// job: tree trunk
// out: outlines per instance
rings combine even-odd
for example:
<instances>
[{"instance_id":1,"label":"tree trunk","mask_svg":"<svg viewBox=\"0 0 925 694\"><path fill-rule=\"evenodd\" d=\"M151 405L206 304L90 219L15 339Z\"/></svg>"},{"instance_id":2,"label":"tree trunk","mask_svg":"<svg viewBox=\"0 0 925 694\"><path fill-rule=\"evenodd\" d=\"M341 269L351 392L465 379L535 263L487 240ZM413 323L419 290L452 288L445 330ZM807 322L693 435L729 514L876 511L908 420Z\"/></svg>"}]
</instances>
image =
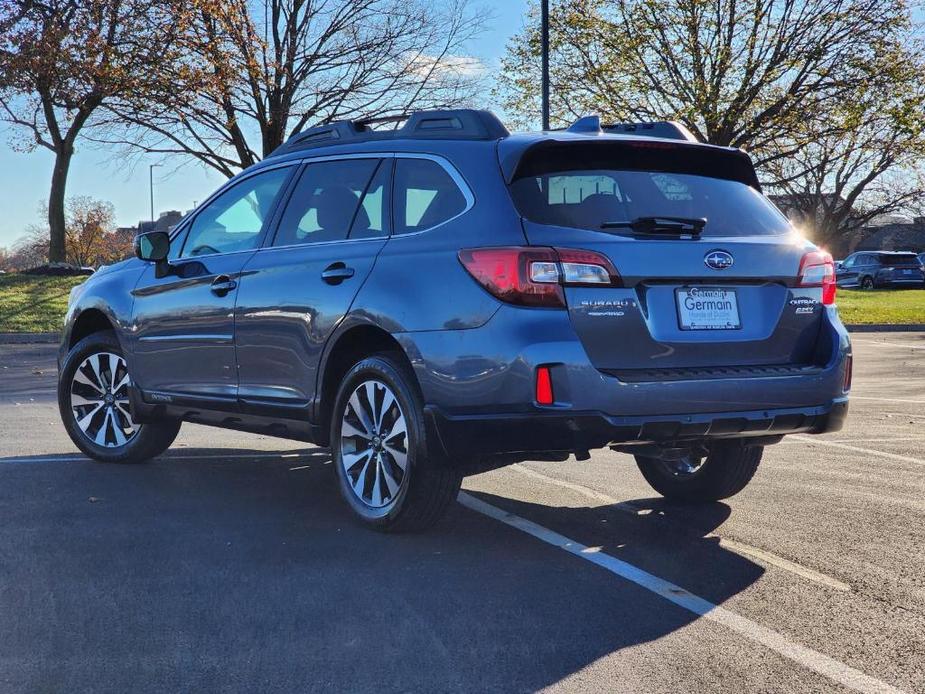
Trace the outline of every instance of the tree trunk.
<instances>
[{"instance_id":1,"label":"tree trunk","mask_svg":"<svg viewBox=\"0 0 925 694\"><path fill-rule=\"evenodd\" d=\"M66 143L55 153L55 160L48 203L48 220L50 233L49 244L49 255L48 259L50 263L66 262L65 203L66 182L73 150L72 145Z\"/></svg>"}]
</instances>

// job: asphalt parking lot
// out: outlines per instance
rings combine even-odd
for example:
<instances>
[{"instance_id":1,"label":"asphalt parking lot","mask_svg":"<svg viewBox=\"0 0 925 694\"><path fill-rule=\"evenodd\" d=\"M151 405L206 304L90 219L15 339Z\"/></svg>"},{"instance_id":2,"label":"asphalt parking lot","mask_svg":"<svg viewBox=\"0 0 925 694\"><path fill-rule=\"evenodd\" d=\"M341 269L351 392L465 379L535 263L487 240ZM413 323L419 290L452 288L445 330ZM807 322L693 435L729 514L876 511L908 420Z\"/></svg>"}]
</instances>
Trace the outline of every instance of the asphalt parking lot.
<instances>
[{"instance_id":1,"label":"asphalt parking lot","mask_svg":"<svg viewBox=\"0 0 925 694\"><path fill-rule=\"evenodd\" d=\"M57 418L53 345L0 345L0 692L273 691L797 691L925 691L925 333L856 333L855 377L850 419L844 431L820 437L796 436L768 449L753 484L729 502L698 509L668 506L655 497L627 455L598 451L586 462L520 464L465 480L461 501L438 529L423 535L387 537L354 525L337 495L328 454L293 442L187 425L169 453L146 466L106 466L87 461L73 448Z\"/></svg>"}]
</instances>

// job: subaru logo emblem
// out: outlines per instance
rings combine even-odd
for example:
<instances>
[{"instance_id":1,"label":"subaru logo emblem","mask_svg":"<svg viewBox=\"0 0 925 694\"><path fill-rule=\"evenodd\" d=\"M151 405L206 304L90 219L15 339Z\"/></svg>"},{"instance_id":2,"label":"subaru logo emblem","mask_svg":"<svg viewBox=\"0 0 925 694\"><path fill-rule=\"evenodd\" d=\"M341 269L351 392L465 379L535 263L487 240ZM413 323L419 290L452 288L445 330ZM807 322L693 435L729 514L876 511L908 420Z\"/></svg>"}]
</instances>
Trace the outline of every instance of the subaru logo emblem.
<instances>
[{"instance_id":1,"label":"subaru logo emblem","mask_svg":"<svg viewBox=\"0 0 925 694\"><path fill-rule=\"evenodd\" d=\"M706 254L704 261L707 266L716 270L723 270L732 266L734 262L733 256L728 252L720 250L712 250Z\"/></svg>"}]
</instances>

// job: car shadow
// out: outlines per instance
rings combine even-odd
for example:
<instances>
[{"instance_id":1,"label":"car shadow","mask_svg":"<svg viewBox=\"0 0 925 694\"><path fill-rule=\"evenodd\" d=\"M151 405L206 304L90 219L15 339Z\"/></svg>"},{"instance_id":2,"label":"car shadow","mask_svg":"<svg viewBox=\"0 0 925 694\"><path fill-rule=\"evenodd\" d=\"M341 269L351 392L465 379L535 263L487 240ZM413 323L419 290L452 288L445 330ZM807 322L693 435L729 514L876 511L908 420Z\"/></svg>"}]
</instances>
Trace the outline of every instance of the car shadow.
<instances>
[{"instance_id":1,"label":"car shadow","mask_svg":"<svg viewBox=\"0 0 925 694\"><path fill-rule=\"evenodd\" d=\"M608 572L457 504L438 528L419 535L383 535L357 526L339 498L329 455L317 448L282 451L182 448L141 466L104 465L44 455L0 467L0 557L7 557L0 594L2 671L0 677L12 690L221 691L533 691L562 681L606 656L675 634L697 617ZM655 573L718 604L741 592L761 576L761 567L720 547L709 535L730 513L723 503L696 509L670 506L653 499L632 502L639 512L613 507L550 507L472 491L472 495ZM677 667L697 654L677 653Z\"/></svg>"}]
</instances>

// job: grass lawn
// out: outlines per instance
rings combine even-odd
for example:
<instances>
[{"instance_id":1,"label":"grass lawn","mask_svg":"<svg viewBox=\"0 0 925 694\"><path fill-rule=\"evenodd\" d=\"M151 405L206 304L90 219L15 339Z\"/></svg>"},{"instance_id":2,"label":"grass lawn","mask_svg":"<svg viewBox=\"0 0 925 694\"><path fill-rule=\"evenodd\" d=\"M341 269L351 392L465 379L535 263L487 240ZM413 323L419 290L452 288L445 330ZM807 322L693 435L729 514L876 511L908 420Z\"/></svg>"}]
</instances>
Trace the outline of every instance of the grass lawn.
<instances>
[{"instance_id":1,"label":"grass lawn","mask_svg":"<svg viewBox=\"0 0 925 694\"><path fill-rule=\"evenodd\" d=\"M85 280L87 276L48 277L24 275L9 273L0 276L0 332L56 332L61 330L70 289Z\"/></svg>"},{"instance_id":2,"label":"grass lawn","mask_svg":"<svg viewBox=\"0 0 925 694\"><path fill-rule=\"evenodd\" d=\"M868 291L839 289L837 291L836 301L842 321L846 324L925 324L925 289L873 290Z\"/></svg>"}]
</instances>

